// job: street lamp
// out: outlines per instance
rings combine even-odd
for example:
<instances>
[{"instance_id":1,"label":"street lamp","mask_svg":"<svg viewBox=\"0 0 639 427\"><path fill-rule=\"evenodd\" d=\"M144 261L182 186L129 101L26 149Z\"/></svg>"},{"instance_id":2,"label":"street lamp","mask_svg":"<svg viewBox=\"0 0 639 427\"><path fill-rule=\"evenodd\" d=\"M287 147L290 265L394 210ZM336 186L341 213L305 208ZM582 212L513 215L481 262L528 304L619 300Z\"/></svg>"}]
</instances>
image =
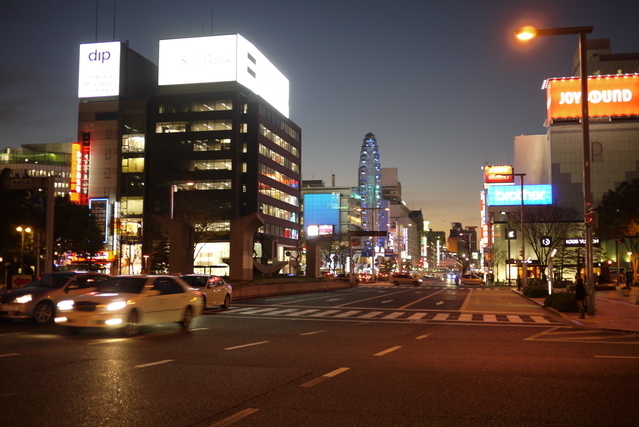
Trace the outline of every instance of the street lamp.
<instances>
[{"instance_id":1,"label":"street lamp","mask_svg":"<svg viewBox=\"0 0 639 427\"><path fill-rule=\"evenodd\" d=\"M24 251L25 233L31 233L32 229L29 227L18 226L15 230L21 233L21 257L20 270L20 274L23 274L24 268Z\"/></svg>"},{"instance_id":2,"label":"street lamp","mask_svg":"<svg viewBox=\"0 0 639 427\"><path fill-rule=\"evenodd\" d=\"M537 36L546 36L579 34L579 53L581 88L582 122L583 177L584 223L586 262L585 280L587 292L588 314L593 316L595 312L594 284L593 275L592 230L586 222L586 216L592 208L591 171L591 151L589 131L588 91L586 34L593 32L592 26L558 28L552 29L538 29L528 26L518 30L515 34L519 40L529 40Z\"/></svg>"}]
</instances>

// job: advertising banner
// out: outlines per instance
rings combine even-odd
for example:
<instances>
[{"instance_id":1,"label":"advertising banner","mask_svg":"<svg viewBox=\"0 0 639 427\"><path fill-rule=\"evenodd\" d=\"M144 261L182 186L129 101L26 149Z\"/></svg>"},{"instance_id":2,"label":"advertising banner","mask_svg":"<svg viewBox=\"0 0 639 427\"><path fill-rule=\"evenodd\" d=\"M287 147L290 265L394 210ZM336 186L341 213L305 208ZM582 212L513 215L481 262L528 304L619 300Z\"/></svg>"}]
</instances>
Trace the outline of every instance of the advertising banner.
<instances>
[{"instance_id":1,"label":"advertising banner","mask_svg":"<svg viewBox=\"0 0 639 427\"><path fill-rule=\"evenodd\" d=\"M80 45L79 59L79 74L78 97L83 98L114 96L118 96L120 92L120 72L121 42L105 42L103 43L93 43Z\"/></svg>"},{"instance_id":2,"label":"advertising banner","mask_svg":"<svg viewBox=\"0 0 639 427\"><path fill-rule=\"evenodd\" d=\"M624 74L620 75L594 76L588 77L588 105L590 117L622 117L639 115L639 74ZM581 118L581 78L555 78L549 79L544 83L547 91L547 112L549 124L554 119Z\"/></svg>"},{"instance_id":3,"label":"advertising banner","mask_svg":"<svg viewBox=\"0 0 639 427\"><path fill-rule=\"evenodd\" d=\"M521 186L517 185L511 185L509 186L490 186L487 190L487 206L504 206L521 205ZM524 197L524 205L547 205L552 204L552 186L547 183L542 185L524 185L523 189Z\"/></svg>"},{"instance_id":4,"label":"advertising banner","mask_svg":"<svg viewBox=\"0 0 639 427\"><path fill-rule=\"evenodd\" d=\"M500 165L496 166L484 166L484 180L485 184L509 184L514 183L514 170L513 166L509 165Z\"/></svg>"}]
</instances>

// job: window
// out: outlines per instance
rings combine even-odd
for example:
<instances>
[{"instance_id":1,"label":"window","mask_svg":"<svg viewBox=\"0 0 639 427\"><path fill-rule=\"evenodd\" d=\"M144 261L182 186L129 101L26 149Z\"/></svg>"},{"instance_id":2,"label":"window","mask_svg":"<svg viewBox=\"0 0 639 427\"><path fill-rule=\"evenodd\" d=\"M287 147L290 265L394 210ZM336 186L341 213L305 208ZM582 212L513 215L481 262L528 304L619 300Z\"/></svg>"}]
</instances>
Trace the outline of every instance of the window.
<instances>
[{"instance_id":1,"label":"window","mask_svg":"<svg viewBox=\"0 0 639 427\"><path fill-rule=\"evenodd\" d=\"M214 159L212 160L202 160L190 161L189 171L215 170L232 170L232 163L231 159Z\"/></svg>"}]
</instances>

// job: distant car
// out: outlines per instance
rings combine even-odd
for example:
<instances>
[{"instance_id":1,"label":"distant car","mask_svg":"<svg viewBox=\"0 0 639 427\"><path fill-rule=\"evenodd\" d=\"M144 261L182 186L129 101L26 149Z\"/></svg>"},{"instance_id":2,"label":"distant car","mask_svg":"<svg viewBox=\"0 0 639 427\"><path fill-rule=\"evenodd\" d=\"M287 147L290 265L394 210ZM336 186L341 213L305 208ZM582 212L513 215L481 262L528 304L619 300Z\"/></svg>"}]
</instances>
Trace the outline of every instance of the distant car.
<instances>
[{"instance_id":1,"label":"distant car","mask_svg":"<svg viewBox=\"0 0 639 427\"><path fill-rule=\"evenodd\" d=\"M114 276L103 282L92 292L58 302L58 315L55 320L58 324L66 326L72 331L78 328L91 328L120 329L123 336L132 336L139 333L139 326L162 323L179 322L183 328L190 328L194 318L201 314L203 307L203 296L201 292L190 287L180 278L172 276L134 275L130 276Z\"/></svg>"},{"instance_id":2,"label":"distant car","mask_svg":"<svg viewBox=\"0 0 639 427\"><path fill-rule=\"evenodd\" d=\"M204 301L204 307L219 306L226 309L230 306L232 298L232 287L220 277L215 275L188 274L179 277L190 286L196 288L203 293Z\"/></svg>"},{"instance_id":3,"label":"distant car","mask_svg":"<svg viewBox=\"0 0 639 427\"><path fill-rule=\"evenodd\" d=\"M481 277L474 274L465 274L460 277L459 282L462 285L476 285L483 286L485 285L485 281Z\"/></svg>"},{"instance_id":4,"label":"distant car","mask_svg":"<svg viewBox=\"0 0 639 427\"><path fill-rule=\"evenodd\" d=\"M66 271L45 274L24 287L0 292L0 317L15 319L30 319L39 324L45 324L53 321L56 311L56 305L60 300L65 299L94 290L98 285L110 277L107 274Z\"/></svg>"},{"instance_id":5,"label":"distant car","mask_svg":"<svg viewBox=\"0 0 639 427\"><path fill-rule=\"evenodd\" d=\"M396 273L391 276L390 282L397 286L403 284L411 284L415 286L421 285L422 281L421 279L414 277L409 274Z\"/></svg>"},{"instance_id":6,"label":"distant car","mask_svg":"<svg viewBox=\"0 0 639 427\"><path fill-rule=\"evenodd\" d=\"M338 274L334 276L333 275L333 280L343 281L348 282L350 282L350 275L348 274ZM357 277L353 277L353 283L359 283L359 278Z\"/></svg>"}]
</instances>

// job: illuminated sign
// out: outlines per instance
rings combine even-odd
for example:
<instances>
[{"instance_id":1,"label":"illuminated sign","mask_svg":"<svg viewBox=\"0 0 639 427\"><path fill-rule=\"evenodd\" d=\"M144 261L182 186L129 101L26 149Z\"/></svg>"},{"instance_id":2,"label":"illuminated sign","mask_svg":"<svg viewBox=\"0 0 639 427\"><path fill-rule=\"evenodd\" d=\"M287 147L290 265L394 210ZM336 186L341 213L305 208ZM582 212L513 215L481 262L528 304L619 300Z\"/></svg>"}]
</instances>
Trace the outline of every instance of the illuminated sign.
<instances>
[{"instance_id":1,"label":"illuminated sign","mask_svg":"<svg viewBox=\"0 0 639 427\"><path fill-rule=\"evenodd\" d=\"M588 105L590 117L606 117L635 116L639 115L639 74L623 74L621 75L595 76L588 77ZM548 120L577 118L581 118L581 78L554 78L546 80L545 85L547 92L547 108Z\"/></svg>"},{"instance_id":2,"label":"illuminated sign","mask_svg":"<svg viewBox=\"0 0 639 427\"><path fill-rule=\"evenodd\" d=\"M567 247L584 247L586 242L587 241L583 238L566 238L563 244ZM598 245L601 243L600 242L599 238L592 238L592 244L594 245Z\"/></svg>"},{"instance_id":3,"label":"illuminated sign","mask_svg":"<svg viewBox=\"0 0 639 427\"><path fill-rule=\"evenodd\" d=\"M521 205L521 186L511 185L509 186L490 186L487 190L487 206L498 206ZM552 204L552 186L547 183L542 185L524 185L523 189L525 205L547 205Z\"/></svg>"},{"instance_id":4,"label":"illuminated sign","mask_svg":"<svg viewBox=\"0 0 639 427\"><path fill-rule=\"evenodd\" d=\"M330 235L334 234L334 227L331 223L326 225L308 225L307 231L307 235L310 236L326 235Z\"/></svg>"},{"instance_id":5,"label":"illuminated sign","mask_svg":"<svg viewBox=\"0 0 639 427\"><path fill-rule=\"evenodd\" d=\"M487 184L503 184L514 183L514 170L513 166L509 165L502 165L498 166L484 166L484 182Z\"/></svg>"},{"instance_id":6,"label":"illuminated sign","mask_svg":"<svg viewBox=\"0 0 639 427\"><path fill-rule=\"evenodd\" d=\"M260 96L287 117L289 113L289 83L287 78L254 46L239 34L163 40L159 42L158 82L159 86L188 84L230 82L236 81Z\"/></svg>"},{"instance_id":7,"label":"illuminated sign","mask_svg":"<svg viewBox=\"0 0 639 427\"><path fill-rule=\"evenodd\" d=\"M80 45L79 62L79 71L78 98L84 98L114 96L118 96L120 92L120 72L121 42L106 42L104 43L98 43L84 44Z\"/></svg>"},{"instance_id":8,"label":"illuminated sign","mask_svg":"<svg viewBox=\"0 0 639 427\"><path fill-rule=\"evenodd\" d=\"M88 205L89 169L90 142L91 132L82 132L82 142L73 143L71 149L72 156L71 157L70 194L71 201L84 205Z\"/></svg>"}]
</instances>

